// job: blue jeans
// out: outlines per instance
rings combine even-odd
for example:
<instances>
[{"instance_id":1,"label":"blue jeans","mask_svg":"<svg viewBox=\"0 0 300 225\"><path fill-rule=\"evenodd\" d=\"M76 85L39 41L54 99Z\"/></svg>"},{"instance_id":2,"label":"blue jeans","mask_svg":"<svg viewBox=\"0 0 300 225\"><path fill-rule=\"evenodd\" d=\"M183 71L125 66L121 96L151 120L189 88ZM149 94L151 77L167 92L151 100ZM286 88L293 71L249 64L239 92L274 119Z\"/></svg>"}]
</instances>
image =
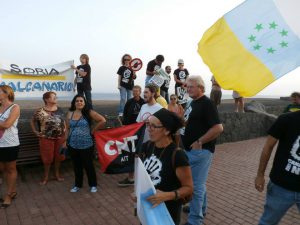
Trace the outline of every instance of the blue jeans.
<instances>
[{"instance_id":1,"label":"blue jeans","mask_svg":"<svg viewBox=\"0 0 300 225\"><path fill-rule=\"evenodd\" d=\"M194 190L191 202L190 203L190 212L188 216L188 223L194 225L198 225L202 224L204 219L204 215L206 214L207 204L206 187L206 183L210 167L212 162L213 154L209 150L203 149L196 150L186 151L186 153L189 159L190 166L191 166Z\"/></svg>"},{"instance_id":2,"label":"blue jeans","mask_svg":"<svg viewBox=\"0 0 300 225\"><path fill-rule=\"evenodd\" d=\"M150 79L154 76L146 75L145 83L145 87L148 83L149 84Z\"/></svg>"},{"instance_id":3,"label":"blue jeans","mask_svg":"<svg viewBox=\"0 0 300 225\"><path fill-rule=\"evenodd\" d=\"M92 99L91 90L77 90L78 94L83 95L84 95L87 101L87 104L90 109L93 109L92 103Z\"/></svg>"},{"instance_id":4,"label":"blue jeans","mask_svg":"<svg viewBox=\"0 0 300 225\"><path fill-rule=\"evenodd\" d=\"M290 191L279 186L269 181L267 188L266 202L264 208L264 212L261 218L260 217L259 225L277 225L281 219L285 214L289 208L296 204L300 214L300 192L298 192Z\"/></svg>"},{"instance_id":5,"label":"blue jeans","mask_svg":"<svg viewBox=\"0 0 300 225\"><path fill-rule=\"evenodd\" d=\"M166 91L160 90L160 94L164 99L165 97L165 99L169 105L169 95L168 91Z\"/></svg>"},{"instance_id":6,"label":"blue jeans","mask_svg":"<svg viewBox=\"0 0 300 225\"><path fill-rule=\"evenodd\" d=\"M120 102L119 109L118 111L119 115L123 115L124 108L127 100L130 100L128 99L132 98L132 90L127 89L123 87L120 87L119 92L120 90Z\"/></svg>"}]
</instances>

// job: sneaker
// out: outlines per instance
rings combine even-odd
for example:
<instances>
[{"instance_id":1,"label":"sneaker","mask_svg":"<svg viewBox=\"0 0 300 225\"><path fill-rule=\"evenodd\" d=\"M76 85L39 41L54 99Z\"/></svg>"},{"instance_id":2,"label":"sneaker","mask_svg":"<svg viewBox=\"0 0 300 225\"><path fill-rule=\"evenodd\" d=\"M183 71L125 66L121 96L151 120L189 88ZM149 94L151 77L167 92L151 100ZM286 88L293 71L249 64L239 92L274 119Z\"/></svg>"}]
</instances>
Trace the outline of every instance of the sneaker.
<instances>
[{"instance_id":1,"label":"sneaker","mask_svg":"<svg viewBox=\"0 0 300 225\"><path fill-rule=\"evenodd\" d=\"M75 193L79 191L81 189L78 187L74 186L70 191L71 193Z\"/></svg>"},{"instance_id":2,"label":"sneaker","mask_svg":"<svg viewBox=\"0 0 300 225\"><path fill-rule=\"evenodd\" d=\"M134 180L129 180L128 176L127 178L126 178L123 180L118 182L118 186L121 187L126 187L134 185Z\"/></svg>"},{"instance_id":3,"label":"sneaker","mask_svg":"<svg viewBox=\"0 0 300 225\"><path fill-rule=\"evenodd\" d=\"M92 193L96 193L97 192L97 188L98 187L94 186L90 188L90 192Z\"/></svg>"}]
</instances>

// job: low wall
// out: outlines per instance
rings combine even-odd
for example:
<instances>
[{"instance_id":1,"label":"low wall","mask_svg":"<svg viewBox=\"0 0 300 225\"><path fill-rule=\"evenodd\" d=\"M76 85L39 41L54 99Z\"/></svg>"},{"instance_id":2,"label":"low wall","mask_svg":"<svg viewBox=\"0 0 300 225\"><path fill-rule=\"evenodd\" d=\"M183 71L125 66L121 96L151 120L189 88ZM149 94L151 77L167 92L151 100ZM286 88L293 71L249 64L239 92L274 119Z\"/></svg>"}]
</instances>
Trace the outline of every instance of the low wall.
<instances>
[{"instance_id":1,"label":"low wall","mask_svg":"<svg viewBox=\"0 0 300 225\"><path fill-rule=\"evenodd\" d=\"M269 129L275 120L274 118L271 118L265 115L256 113L247 112L245 113L220 113L219 116L224 128L224 131L217 140L217 143L222 143L239 141L256 138L262 136L266 136Z\"/></svg>"},{"instance_id":2,"label":"low wall","mask_svg":"<svg viewBox=\"0 0 300 225\"><path fill-rule=\"evenodd\" d=\"M268 130L274 121L275 120L265 115L256 113L247 112L245 113L220 113L220 119L224 127L224 131L221 135L217 140L217 143L222 143L239 141L244 140L251 139L267 135ZM30 124L30 120L28 118L24 117L19 120L18 128L20 133L25 133L31 131ZM119 122L116 117L108 117L106 127L114 127L119 126Z\"/></svg>"}]
</instances>

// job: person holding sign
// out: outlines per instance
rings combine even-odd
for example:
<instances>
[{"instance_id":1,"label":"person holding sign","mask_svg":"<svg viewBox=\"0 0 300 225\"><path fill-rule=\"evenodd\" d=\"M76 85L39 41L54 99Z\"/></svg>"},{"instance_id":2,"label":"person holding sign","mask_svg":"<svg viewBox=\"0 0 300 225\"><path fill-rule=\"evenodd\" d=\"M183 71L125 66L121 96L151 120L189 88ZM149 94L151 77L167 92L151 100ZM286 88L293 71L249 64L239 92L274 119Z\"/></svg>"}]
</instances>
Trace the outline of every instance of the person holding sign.
<instances>
[{"instance_id":1,"label":"person holding sign","mask_svg":"<svg viewBox=\"0 0 300 225\"><path fill-rule=\"evenodd\" d=\"M124 54L121 60L121 62L122 66L119 68L117 72L118 76L118 88L120 92L120 97L119 112L118 110L119 118L123 116L124 107L126 103L126 101L132 98L132 91L134 84L134 79L136 79L136 75L134 71L130 68L130 62L133 58L128 54Z\"/></svg>"},{"instance_id":2,"label":"person holding sign","mask_svg":"<svg viewBox=\"0 0 300 225\"><path fill-rule=\"evenodd\" d=\"M81 65L77 66L73 65L70 67L75 70L76 77L75 78L74 87L78 86L77 87L77 91L79 95L84 95L87 101L89 109L93 109L92 102L91 89L92 91L91 84L91 68L89 64L89 56L86 54L82 54L80 57L80 59Z\"/></svg>"},{"instance_id":3,"label":"person holding sign","mask_svg":"<svg viewBox=\"0 0 300 225\"><path fill-rule=\"evenodd\" d=\"M183 121L174 113L162 108L151 116L146 124L151 140L143 144L142 149L141 157L145 167L157 191L155 195L149 197L147 200L152 203L154 208L160 204L160 203L165 202L167 208L175 224L175 225L179 225L180 221L182 202L189 199L193 192L193 185L191 169L189 163L186 153L182 150L178 150L174 141L174 136L179 128L183 127Z\"/></svg>"},{"instance_id":4,"label":"person holding sign","mask_svg":"<svg viewBox=\"0 0 300 225\"><path fill-rule=\"evenodd\" d=\"M187 101L187 99L184 99L186 94L186 88L185 90L186 81L187 77L188 79L189 74L188 70L185 68L184 67L184 63L183 59L179 59L178 62L178 67L174 72L175 88L175 92L178 97L179 103L180 104L185 104Z\"/></svg>"},{"instance_id":5,"label":"person holding sign","mask_svg":"<svg viewBox=\"0 0 300 225\"><path fill-rule=\"evenodd\" d=\"M161 68L162 64L164 61L164 56L162 55L157 55L155 59L150 61L147 65L146 74L145 86L149 83L150 79L157 73L156 71Z\"/></svg>"},{"instance_id":6,"label":"person holding sign","mask_svg":"<svg viewBox=\"0 0 300 225\"><path fill-rule=\"evenodd\" d=\"M19 143L18 130L17 125L20 114L20 107L16 104L14 104L14 93L11 87L6 85L0 85L0 100L1 104L0 109L0 167L3 172L4 178L6 182L7 186L6 194L0 207L2 208L6 208L10 206L13 199L15 199L17 195L16 188L17 172L16 165L16 161L18 154L20 142Z\"/></svg>"}]
</instances>

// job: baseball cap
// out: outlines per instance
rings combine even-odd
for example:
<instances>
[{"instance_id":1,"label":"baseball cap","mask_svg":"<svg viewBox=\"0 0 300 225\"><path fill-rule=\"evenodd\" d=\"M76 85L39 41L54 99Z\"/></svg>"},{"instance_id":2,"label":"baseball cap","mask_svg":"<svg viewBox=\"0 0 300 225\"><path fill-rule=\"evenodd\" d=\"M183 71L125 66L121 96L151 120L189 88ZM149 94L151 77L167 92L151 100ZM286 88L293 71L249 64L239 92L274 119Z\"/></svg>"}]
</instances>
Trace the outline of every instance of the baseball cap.
<instances>
[{"instance_id":1,"label":"baseball cap","mask_svg":"<svg viewBox=\"0 0 300 225\"><path fill-rule=\"evenodd\" d=\"M178 62L178 64L184 64L184 60L183 59L179 59Z\"/></svg>"}]
</instances>

